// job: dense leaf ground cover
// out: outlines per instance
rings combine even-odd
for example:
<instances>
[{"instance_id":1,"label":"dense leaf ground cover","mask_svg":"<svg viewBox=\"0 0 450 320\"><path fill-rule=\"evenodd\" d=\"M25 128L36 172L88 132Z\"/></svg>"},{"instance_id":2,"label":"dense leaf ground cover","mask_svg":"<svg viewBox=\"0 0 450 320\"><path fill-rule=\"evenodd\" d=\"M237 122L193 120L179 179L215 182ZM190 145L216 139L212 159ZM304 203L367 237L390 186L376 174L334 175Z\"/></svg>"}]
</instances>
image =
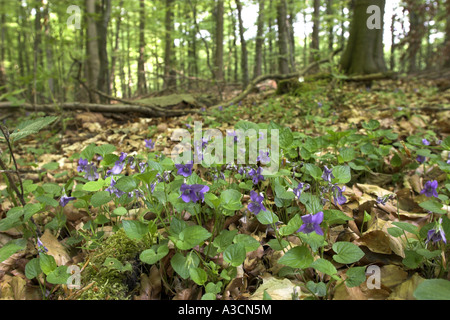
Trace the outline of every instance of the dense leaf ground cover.
<instances>
[{"instance_id":1,"label":"dense leaf ground cover","mask_svg":"<svg viewBox=\"0 0 450 320\"><path fill-rule=\"evenodd\" d=\"M290 95L255 94L238 104L205 111L198 115L172 119L136 119L118 123L99 114L78 113L70 117L26 117L20 121L5 120L10 133L0 136L2 159L11 171L2 170L0 206L0 286L2 299L214 299L234 300L255 299L450 299L447 236L450 232L449 209L450 182L449 91L439 92L432 82L400 81L375 82L371 85L343 84L332 88L320 82L305 85ZM217 141L235 151L233 161L221 164L209 164L206 157ZM189 149L173 137L176 128L195 136ZM172 158L172 151L184 156L190 150L198 161L179 163ZM249 156L252 145L258 146L256 163L237 161L240 154ZM207 128L221 129L224 140L206 135ZM202 124L203 134L195 140L196 122ZM264 170L275 164L278 170L267 176ZM271 137L275 129L279 133L277 143ZM242 136L238 133L254 131L256 135ZM14 171L14 160L20 173Z\"/></svg>"}]
</instances>

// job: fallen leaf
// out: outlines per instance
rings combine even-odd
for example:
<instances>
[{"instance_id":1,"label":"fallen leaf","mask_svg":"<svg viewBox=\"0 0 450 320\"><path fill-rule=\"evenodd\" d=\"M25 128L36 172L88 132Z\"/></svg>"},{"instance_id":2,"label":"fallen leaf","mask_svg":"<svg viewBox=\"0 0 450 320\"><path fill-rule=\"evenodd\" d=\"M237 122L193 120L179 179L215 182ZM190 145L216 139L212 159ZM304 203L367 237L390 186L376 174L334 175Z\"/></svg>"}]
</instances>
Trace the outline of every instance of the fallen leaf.
<instances>
[{"instance_id":1,"label":"fallen leaf","mask_svg":"<svg viewBox=\"0 0 450 320\"><path fill-rule=\"evenodd\" d=\"M51 232L49 229L46 229L44 233L41 237L40 239L41 241L48 250L47 254L53 256L57 265L60 266L64 265L71 260L70 256L68 254L66 249Z\"/></svg>"},{"instance_id":2,"label":"fallen leaf","mask_svg":"<svg viewBox=\"0 0 450 320\"><path fill-rule=\"evenodd\" d=\"M421 277L416 273L410 278L410 279L402 283L394 288L393 291L389 297L388 300L416 300L413 295L414 292L418 285L424 281L425 279Z\"/></svg>"},{"instance_id":3,"label":"fallen leaf","mask_svg":"<svg viewBox=\"0 0 450 320\"><path fill-rule=\"evenodd\" d=\"M264 277L262 277L263 283L254 293L250 298L250 300L263 300L263 296L265 291L269 294L272 300L292 300L293 294L297 293L299 297L301 294L301 288L293 283L288 279L278 279L268 274Z\"/></svg>"},{"instance_id":4,"label":"fallen leaf","mask_svg":"<svg viewBox=\"0 0 450 320\"><path fill-rule=\"evenodd\" d=\"M364 233L362 237L353 242L359 245L363 245L369 248L372 252L384 254L389 254L393 253L390 247L390 242L389 238L383 231L379 230L376 230Z\"/></svg>"}]
</instances>

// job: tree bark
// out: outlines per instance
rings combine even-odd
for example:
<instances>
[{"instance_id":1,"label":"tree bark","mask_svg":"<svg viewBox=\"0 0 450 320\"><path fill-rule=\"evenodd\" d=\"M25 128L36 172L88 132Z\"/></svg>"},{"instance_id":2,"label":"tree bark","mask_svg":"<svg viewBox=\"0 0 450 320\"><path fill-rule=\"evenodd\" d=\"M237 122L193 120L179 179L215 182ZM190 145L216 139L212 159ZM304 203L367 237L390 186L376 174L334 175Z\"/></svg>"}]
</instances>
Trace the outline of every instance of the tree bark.
<instances>
[{"instance_id":1,"label":"tree bark","mask_svg":"<svg viewBox=\"0 0 450 320\"><path fill-rule=\"evenodd\" d=\"M314 8L313 15L313 29L311 42L310 51L311 49L310 62L312 62L316 60L318 56L318 52L320 48L320 39L319 35L320 27L320 0L314 0L313 4Z\"/></svg>"},{"instance_id":2,"label":"tree bark","mask_svg":"<svg viewBox=\"0 0 450 320\"><path fill-rule=\"evenodd\" d=\"M0 17L0 95L7 92L6 87L6 72L4 64L5 56L5 45L6 23L6 15L3 11ZM1 0L1 5L3 8L5 0Z\"/></svg>"},{"instance_id":3,"label":"tree bark","mask_svg":"<svg viewBox=\"0 0 450 320\"><path fill-rule=\"evenodd\" d=\"M265 0L259 0L259 11L257 21L257 32L255 46L255 63L253 77L254 79L262 74L262 58L263 54L264 34L264 21L265 17L264 13L265 9Z\"/></svg>"},{"instance_id":4,"label":"tree bark","mask_svg":"<svg viewBox=\"0 0 450 320\"><path fill-rule=\"evenodd\" d=\"M174 18L173 7L176 1L172 0L166 0L166 4L165 27L165 36L164 71L164 82L163 89L167 89L169 88L173 89L176 85L176 80L173 68L174 68L174 43L172 35L174 28Z\"/></svg>"},{"instance_id":5,"label":"tree bark","mask_svg":"<svg viewBox=\"0 0 450 320\"><path fill-rule=\"evenodd\" d=\"M114 46L111 58L111 64L110 81L109 79L110 87L110 92L112 92L112 90L117 97L117 91L115 79L116 63L117 59L117 55L119 48L120 32L120 28L122 20L122 17L120 12L118 18L117 16L116 27L116 31L114 43ZM124 0L120 0L119 7L122 8Z\"/></svg>"},{"instance_id":6,"label":"tree bark","mask_svg":"<svg viewBox=\"0 0 450 320\"><path fill-rule=\"evenodd\" d=\"M346 49L341 59L341 67L346 74L353 75L373 74L387 71L383 49L383 19L385 4L385 0L356 0L355 5L353 19L351 26L350 35ZM369 17L367 10L370 5L377 5L381 10L381 29L369 29L367 26L367 20Z\"/></svg>"},{"instance_id":7,"label":"tree bark","mask_svg":"<svg viewBox=\"0 0 450 320\"><path fill-rule=\"evenodd\" d=\"M444 67L449 68L450 68L450 0L447 0L446 3L446 9L447 13L446 18L446 32L445 49L444 53L446 58L444 63Z\"/></svg>"},{"instance_id":8,"label":"tree bark","mask_svg":"<svg viewBox=\"0 0 450 320\"><path fill-rule=\"evenodd\" d=\"M139 5L140 5L139 18L139 46L138 69L138 74L137 95L143 95L147 93L147 88L145 72L145 44L146 46L145 37L145 0L140 0Z\"/></svg>"},{"instance_id":9,"label":"tree bark","mask_svg":"<svg viewBox=\"0 0 450 320\"><path fill-rule=\"evenodd\" d=\"M223 57L224 43L223 45L224 37L224 0L218 0L215 11L216 11L216 28L215 33L216 31L215 38L215 61L214 65L215 71L215 77L218 82L222 82L224 80L223 63Z\"/></svg>"},{"instance_id":10,"label":"tree bark","mask_svg":"<svg viewBox=\"0 0 450 320\"><path fill-rule=\"evenodd\" d=\"M100 69L100 59L99 55L98 38L97 27L94 19L96 12L95 8L96 0L86 0L87 22L87 44L86 48L87 52L87 81L88 87L92 89L97 88L98 84L99 75ZM94 94L90 96L90 102L97 103L99 102L99 97Z\"/></svg>"},{"instance_id":11,"label":"tree bark","mask_svg":"<svg viewBox=\"0 0 450 320\"><path fill-rule=\"evenodd\" d=\"M334 45L334 18L332 17L334 13L333 2L333 0L327 0L327 6L328 24L328 48L330 52L333 51Z\"/></svg>"},{"instance_id":12,"label":"tree bark","mask_svg":"<svg viewBox=\"0 0 450 320\"><path fill-rule=\"evenodd\" d=\"M97 21L98 47L99 51L98 55L100 64L99 65L99 73L98 78L97 89L104 92L110 93L109 76L109 72L110 72L108 60L107 41L107 37L108 27L110 19L111 13L111 0L102 0L102 2L98 3L96 11L101 12L101 15ZM101 96L100 101L105 102Z\"/></svg>"},{"instance_id":13,"label":"tree bark","mask_svg":"<svg viewBox=\"0 0 450 320\"><path fill-rule=\"evenodd\" d=\"M46 57L47 67L47 72L51 75L48 80L48 85L50 93L50 99L53 99L55 94L55 80L53 77L54 72L53 71L53 56L52 39L50 33L50 26L48 4L47 2L44 7L43 15L44 21L45 46Z\"/></svg>"},{"instance_id":14,"label":"tree bark","mask_svg":"<svg viewBox=\"0 0 450 320\"><path fill-rule=\"evenodd\" d=\"M236 2L238 14L239 28L240 39L241 45L241 60L242 82L244 87L248 86L249 81L248 62L248 57L247 44L244 36L244 32L245 32L243 23L242 14L242 5L240 1L241 0L235 0Z\"/></svg>"},{"instance_id":15,"label":"tree bark","mask_svg":"<svg viewBox=\"0 0 450 320\"><path fill-rule=\"evenodd\" d=\"M282 74L286 74L290 72L289 64L288 39L287 25L286 21L287 17L287 6L285 0L279 0L277 3L277 13L278 35L279 59L279 72Z\"/></svg>"}]
</instances>

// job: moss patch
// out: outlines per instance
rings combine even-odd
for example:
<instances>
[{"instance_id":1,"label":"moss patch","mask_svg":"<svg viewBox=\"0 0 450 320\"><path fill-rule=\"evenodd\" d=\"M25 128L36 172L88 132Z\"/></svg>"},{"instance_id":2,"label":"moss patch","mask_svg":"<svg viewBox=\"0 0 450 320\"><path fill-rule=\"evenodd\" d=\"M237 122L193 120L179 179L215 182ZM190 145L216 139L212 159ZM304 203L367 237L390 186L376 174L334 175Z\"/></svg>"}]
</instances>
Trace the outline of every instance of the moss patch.
<instances>
[{"instance_id":1,"label":"moss patch","mask_svg":"<svg viewBox=\"0 0 450 320\"><path fill-rule=\"evenodd\" d=\"M118 259L122 264L131 263L133 266L136 262L136 258L145 248L144 243L133 240L127 237L122 228L119 231L109 237L100 248L89 255L89 264L82 274L82 283L87 285L95 281L95 284L81 294L79 300L126 300L131 298L129 293L130 289L127 284L127 280L131 275L131 271L121 272L102 265L108 257Z\"/></svg>"}]
</instances>

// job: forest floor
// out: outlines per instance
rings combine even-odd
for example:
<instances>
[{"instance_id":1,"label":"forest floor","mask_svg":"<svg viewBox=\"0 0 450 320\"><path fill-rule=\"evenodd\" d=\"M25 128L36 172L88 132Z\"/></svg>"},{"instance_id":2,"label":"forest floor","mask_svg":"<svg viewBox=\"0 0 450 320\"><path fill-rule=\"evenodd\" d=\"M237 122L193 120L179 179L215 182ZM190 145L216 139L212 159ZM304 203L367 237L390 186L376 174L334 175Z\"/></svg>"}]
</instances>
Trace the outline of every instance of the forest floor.
<instances>
[{"instance_id":1,"label":"forest floor","mask_svg":"<svg viewBox=\"0 0 450 320\"><path fill-rule=\"evenodd\" d=\"M272 224L265 224L249 211L249 189L233 187L243 193L242 208L236 210L236 215L224 217L223 230L251 236L258 244L246 252L245 261L237 266L230 277L220 271L228 268L224 260L233 264L235 257L224 257L220 245L213 264L193 262L207 271L207 281L202 281L197 271L186 274L169 261L176 253L194 251L204 258L205 242L183 252L169 243L170 252L157 262L146 264L139 260L139 254L150 247L115 229L118 216L102 221L105 205L87 210L73 201L63 207L48 200L44 209L34 215L37 224L47 228L40 240L58 265L77 265L82 268L81 289L68 289L64 284L51 284L38 272L34 278L26 264L40 254L32 244L0 263L0 299L41 299L44 291L46 299L171 299L198 300L208 293L219 299L239 300L252 299L273 299L290 300L295 295L301 299L415 299L414 292L424 279L443 278L450 280L447 263L448 251L437 244L414 262L408 244L414 239L422 243L427 238L417 231L431 222L430 213L420 205L429 199L421 193L427 181L437 180L441 187L438 212L448 214L448 169L441 163L447 161L448 151L440 149L440 143L450 135L450 90L442 91L431 81L409 79L376 81L369 86L359 83L344 83L331 88L326 82L306 83L294 94L277 95L271 91L252 94L239 104L206 110L200 114L165 119L135 118L117 121L98 113L79 112L62 118L51 127L21 141L13 148L25 185L36 184L42 188L29 188L28 199L30 203L46 201L43 197L53 193L52 185L61 187L52 194L57 202L63 194L61 188L69 179L81 175L77 172L78 158L89 145L113 144L117 156L122 152L135 157L146 151L144 140L151 139L155 144L154 154L169 156L179 142L171 140L174 131L180 128L192 131L195 122L201 122L202 129L217 128L223 132L247 121L256 124L276 123L279 128L289 128L294 141L346 139L346 144L334 144L341 157L333 158L324 150L298 147L294 157L289 153L282 154L282 161L291 174L285 176L284 192L292 192L294 186L305 178L313 187L315 182L306 171L296 175L289 163L294 161L339 166L351 165L352 176L343 192L347 200L341 205L329 200L321 209L327 211L345 213L344 221L328 221L326 243L318 245L291 232L282 237L287 246L282 249L271 240L280 239ZM289 204L274 200L279 191L265 179L256 189L264 192L265 204L279 217L278 228L288 225L289 219L283 219L287 213L306 213L307 203L288 197ZM373 289L364 281L356 286L342 285L341 281L351 277L349 269L379 265L381 272L381 286ZM332 261L331 272L328 265L305 268L302 272L292 272L302 268L282 257L287 255L288 248L307 246L316 260ZM356 261L340 261L331 257L339 251L333 245L339 242L354 243L364 254ZM366 143L358 144L347 160L342 150L359 135L369 136L383 152L378 152ZM155 219L152 209L135 206L126 214L126 220ZM1 179L0 219L14 207L14 202L5 196L6 186ZM23 229L11 228L0 232L0 245L21 237ZM102 231L103 238L95 238L85 226L91 221ZM400 236L393 231L396 221L409 224ZM205 214L204 229L213 234L215 225ZM212 183L204 168L194 167L199 176ZM184 214L182 220L190 224L199 222L193 215ZM158 225L159 241L167 238L164 228ZM111 201L106 205L111 213L117 208L117 201ZM426 147L416 143L425 138L431 143ZM376 200L390 194L395 195L382 203ZM416 159L424 155L428 162L423 165ZM7 120L8 127L14 128L18 121ZM77 244L75 240L77 232L84 237ZM221 199L221 189L217 186L215 194ZM354 161L358 158L368 160L364 163ZM100 277L109 278L109 286ZM224 188L232 186L225 179ZM117 253L122 247L128 252ZM108 272L102 273L101 268L108 268Z\"/></svg>"}]
</instances>

